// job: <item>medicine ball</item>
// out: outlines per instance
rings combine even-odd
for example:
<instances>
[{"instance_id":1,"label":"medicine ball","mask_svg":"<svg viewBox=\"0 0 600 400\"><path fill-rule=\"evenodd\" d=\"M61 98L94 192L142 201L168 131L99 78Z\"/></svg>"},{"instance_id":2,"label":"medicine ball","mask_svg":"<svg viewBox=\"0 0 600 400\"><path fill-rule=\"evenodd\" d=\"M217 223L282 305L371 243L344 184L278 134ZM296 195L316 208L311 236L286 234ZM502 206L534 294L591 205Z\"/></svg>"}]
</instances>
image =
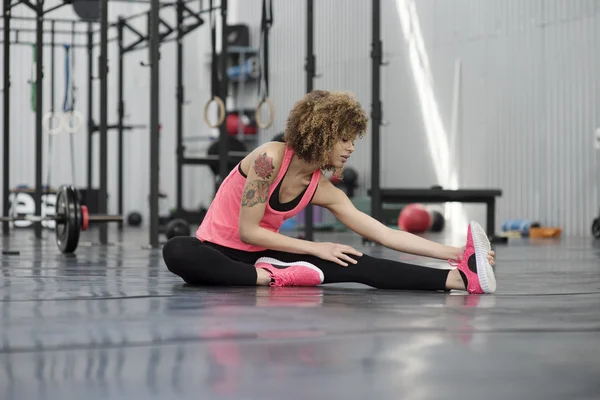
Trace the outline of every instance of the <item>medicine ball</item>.
<instances>
[{"instance_id":1,"label":"medicine ball","mask_svg":"<svg viewBox=\"0 0 600 400\"><path fill-rule=\"evenodd\" d=\"M128 225L133 226L140 226L142 221L142 215L138 212L135 211L128 214L127 222L128 220Z\"/></svg>"},{"instance_id":2,"label":"medicine ball","mask_svg":"<svg viewBox=\"0 0 600 400\"><path fill-rule=\"evenodd\" d=\"M600 239L600 217L594 219L592 225L592 234L595 239Z\"/></svg>"},{"instance_id":3,"label":"medicine ball","mask_svg":"<svg viewBox=\"0 0 600 400\"><path fill-rule=\"evenodd\" d=\"M430 209L430 213L432 221L431 220L431 225L430 230L433 232L439 232L443 231L445 224L445 218L443 214L439 211L434 209Z\"/></svg>"},{"instance_id":4,"label":"medicine ball","mask_svg":"<svg viewBox=\"0 0 600 400\"><path fill-rule=\"evenodd\" d=\"M186 220L180 219L174 219L167 224L166 237L169 239L179 236L190 236L191 232L189 225Z\"/></svg>"},{"instance_id":5,"label":"medicine ball","mask_svg":"<svg viewBox=\"0 0 600 400\"><path fill-rule=\"evenodd\" d=\"M243 143L233 136L228 136L227 141L227 145L228 151L239 152L247 152L247 149L244 143ZM219 146L220 140L217 140L209 146L207 153L209 155L219 155ZM215 176L219 174L219 165L218 161L209 165L209 166ZM228 174L237 164L237 162L231 160L228 165Z\"/></svg>"},{"instance_id":6,"label":"medicine ball","mask_svg":"<svg viewBox=\"0 0 600 400\"><path fill-rule=\"evenodd\" d=\"M343 189L348 197L354 197L354 192L358 185L358 172L351 167L348 167L343 169L342 178L341 178L336 175L332 175L330 178L330 182L334 185Z\"/></svg>"},{"instance_id":7,"label":"medicine ball","mask_svg":"<svg viewBox=\"0 0 600 400\"><path fill-rule=\"evenodd\" d=\"M285 142L284 137L284 133L282 132L283 133L279 133L274 136L271 141L278 142Z\"/></svg>"},{"instance_id":8,"label":"medicine ball","mask_svg":"<svg viewBox=\"0 0 600 400\"><path fill-rule=\"evenodd\" d=\"M413 203L404 207L400 213L398 221L398 227L402 230L412 233L423 233L427 231L431 225L431 216L427 209L422 204Z\"/></svg>"},{"instance_id":9,"label":"medicine ball","mask_svg":"<svg viewBox=\"0 0 600 400\"><path fill-rule=\"evenodd\" d=\"M356 187L358 184L358 173L355 169L351 167L348 167L343 169L343 180L346 184L347 186L352 187Z\"/></svg>"},{"instance_id":10,"label":"medicine ball","mask_svg":"<svg viewBox=\"0 0 600 400\"><path fill-rule=\"evenodd\" d=\"M257 123L246 115L242 114L241 118L237 112L232 112L227 115L226 120L226 128L227 132L231 135L236 135L238 132L238 126L241 122L242 128L242 132L245 134L256 134L258 130Z\"/></svg>"}]
</instances>

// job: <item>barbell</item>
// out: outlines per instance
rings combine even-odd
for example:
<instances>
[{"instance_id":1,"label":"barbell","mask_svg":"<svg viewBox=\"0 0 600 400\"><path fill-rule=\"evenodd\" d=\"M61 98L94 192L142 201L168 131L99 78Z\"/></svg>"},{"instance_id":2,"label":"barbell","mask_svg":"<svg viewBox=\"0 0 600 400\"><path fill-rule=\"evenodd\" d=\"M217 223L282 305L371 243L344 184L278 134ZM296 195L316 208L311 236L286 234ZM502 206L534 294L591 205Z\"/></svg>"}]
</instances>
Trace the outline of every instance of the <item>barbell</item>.
<instances>
[{"instance_id":1,"label":"barbell","mask_svg":"<svg viewBox=\"0 0 600 400\"><path fill-rule=\"evenodd\" d=\"M61 186L57 194L56 201L55 212L55 216L30 216L0 217L0 222L27 221L35 222L50 221L56 221L55 235L58 248L63 253L73 253L77 248L81 231L87 230L90 223L98 223L123 222L123 217L118 215L99 215L89 214L87 206L81 205L79 197L75 190L72 186Z\"/></svg>"}]
</instances>

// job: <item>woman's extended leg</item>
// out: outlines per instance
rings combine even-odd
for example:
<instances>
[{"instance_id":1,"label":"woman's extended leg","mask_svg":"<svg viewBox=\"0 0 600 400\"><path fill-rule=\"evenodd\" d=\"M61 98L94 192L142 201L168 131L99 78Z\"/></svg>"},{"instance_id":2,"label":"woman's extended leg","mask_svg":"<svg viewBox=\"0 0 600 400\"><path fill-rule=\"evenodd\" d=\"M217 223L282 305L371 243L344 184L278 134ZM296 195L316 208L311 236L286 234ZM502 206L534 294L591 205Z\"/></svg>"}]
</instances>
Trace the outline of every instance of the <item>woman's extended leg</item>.
<instances>
[{"instance_id":1,"label":"woman's extended leg","mask_svg":"<svg viewBox=\"0 0 600 400\"><path fill-rule=\"evenodd\" d=\"M323 271L324 277L323 283L333 283L352 282L365 284L377 288L384 289L429 290L461 289L461 287L448 287L447 283L449 279L449 270L430 268L382 258L376 258L365 254L361 257L351 256L358 262L345 267L330 261L323 260L317 257L276 251L271 251L264 254L266 257L292 264L299 261L311 263ZM462 284L460 278L458 283Z\"/></svg>"},{"instance_id":2,"label":"woman's extended leg","mask_svg":"<svg viewBox=\"0 0 600 400\"><path fill-rule=\"evenodd\" d=\"M461 258L451 263L458 268L451 270L425 267L387 259L376 258L366 255L359 256L349 255L358 262L345 267L331 261L326 261L314 256L304 256L276 251L267 252L267 258L257 260L256 266L272 271L276 268L278 263L295 263L302 261L313 264L323 272L324 276L323 283L346 282L354 282L366 284L375 288L390 289L429 290L446 290L451 289L466 290L470 293L493 293L496 289L496 282L493 269L488 260L490 249L489 241L485 232L478 224L471 223L469 226L465 248ZM274 284L279 284L276 279Z\"/></svg>"}]
</instances>

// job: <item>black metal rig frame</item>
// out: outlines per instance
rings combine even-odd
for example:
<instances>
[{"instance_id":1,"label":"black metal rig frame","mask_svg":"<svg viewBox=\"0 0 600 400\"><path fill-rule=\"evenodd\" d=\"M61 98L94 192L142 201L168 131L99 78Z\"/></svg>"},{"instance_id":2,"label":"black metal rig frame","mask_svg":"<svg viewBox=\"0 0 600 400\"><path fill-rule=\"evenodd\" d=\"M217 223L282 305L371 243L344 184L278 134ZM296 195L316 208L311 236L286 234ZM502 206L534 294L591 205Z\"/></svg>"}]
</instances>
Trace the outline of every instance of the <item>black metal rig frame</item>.
<instances>
[{"instance_id":1,"label":"black metal rig frame","mask_svg":"<svg viewBox=\"0 0 600 400\"><path fill-rule=\"evenodd\" d=\"M67 3L44 10L44 0L31 1L27 0L20 0L16 2L12 0L3 0L3 41L2 39L4 61L3 70L3 131L4 137L3 146L3 183L2 187L3 203L2 213L5 217L9 213L8 202L8 195L10 191L10 92L11 88L10 75L10 44L36 45L36 69L35 73L36 79L35 85L36 89L35 150L35 187L34 198L37 210L41 210L41 203L43 186L42 179L43 135L42 128L43 84L43 46L49 45L53 47L64 45L55 42L55 33L65 33L65 31L56 29L54 24L67 22L73 25L82 21L76 21L60 19L44 19L44 15L56 10ZM36 29L11 29L11 19L36 21ZM35 17L18 17L12 16L12 10L21 3L35 12ZM19 36L19 31L26 32L36 32L36 37L35 43L20 41ZM51 38L51 43L43 42L44 26L44 21L52 21ZM34 223L35 238L42 238L42 223ZM2 224L2 231L5 235L9 233L9 224L5 220ZM73 29L67 32L75 35L81 33ZM15 31L15 40L11 42L11 31ZM54 106L54 94L52 91L51 95L52 109Z\"/></svg>"},{"instance_id":2,"label":"black metal rig frame","mask_svg":"<svg viewBox=\"0 0 600 400\"><path fill-rule=\"evenodd\" d=\"M373 218L382 221L381 208L380 165L380 127L383 123L382 104L380 91L381 71L381 66L384 65L383 60L383 46L381 38L381 0L372 0L372 49L371 53L372 67L372 79L371 96L372 98L371 123L371 213Z\"/></svg>"},{"instance_id":3,"label":"black metal rig frame","mask_svg":"<svg viewBox=\"0 0 600 400\"><path fill-rule=\"evenodd\" d=\"M107 174L107 129L118 128L119 212L122 213L122 169L123 163L122 146L124 129L133 128L124 126L123 79L123 55L130 51L143 48L142 43L148 40L151 72L151 141L150 246L158 247L158 76L159 44L173 40L166 37L174 30L158 17L160 8L167 5L152 0L149 14L149 34L145 36L126 24L127 19L123 18L111 26L117 26L119 35L116 39L119 43L119 119L116 125L107 125L107 58L108 24L107 18L108 0L101 0L100 43L100 127L94 124L92 118L93 48L94 50L92 24L88 22L56 19L50 21L88 24L88 52L89 62L88 101L88 188L91 187L92 156L91 135L98 130L100 134L100 192L99 212L106 212ZM3 203L3 215L8 215L9 171L10 87L10 45L10 10L19 4L25 4L36 12L36 36L37 51L36 80L36 189L35 195L36 209L41 209L42 184L42 130L41 121L43 66L42 52L43 38L43 16L57 8L43 10L43 0L36 0L35 6L27 0L21 0L14 4L9 0L3 0L4 42L4 115L3 128L4 134ZM382 64L382 45L380 29L380 0L372 0L372 127L371 208L376 219L381 220L379 213L380 193L380 126L382 122L382 111L380 95L380 68ZM182 116L184 100L182 63L183 53L182 38L193 29L182 29L183 9L198 19L196 28L203 23L197 14L190 11L185 5L188 1L177 0L177 12L177 103L177 206L181 208L181 174L183 165L205 165L214 161L208 158L204 159L185 158L183 154ZM306 92L313 90L313 81L316 75L316 59L313 48L314 32L313 13L314 5L313 0L307 0L307 29ZM227 138L226 123L220 126L219 167L221 180L224 176L230 157L227 150ZM220 8L222 25L222 55L227 55L227 0L222 0ZM220 61L220 97L226 99L228 85L226 69L227 56L222 56ZM313 237L312 207L306 209L305 237L310 241ZM134 44L127 46L123 45L123 31L126 27L140 37ZM100 240L103 244L107 243L106 227L101 225ZM35 236L41 238L41 224L35 224ZM3 234L9 234L8 222L3 222ZM160 33L160 24L167 26L167 32ZM134 18L143 14L137 14L128 18Z\"/></svg>"},{"instance_id":4,"label":"black metal rig frame","mask_svg":"<svg viewBox=\"0 0 600 400\"><path fill-rule=\"evenodd\" d=\"M306 78L306 94L312 91L314 87L314 79L316 76L316 58L314 54L314 0L307 0L306 38L306 62L305 66ZM304 238L306 240L312 241L314 237L313 212L313 207L310 203L305 210L305 215Z\"/></svg>"},{"instance_id":5,"label":"black metal rig frame","mask_svg":"<svg viewBox=\"0 0 600 400\"><path fill-rule=\"evenodd\" d=\"M371 141L372 145L371 152L371 204L372 216L381 222L380 208L380 128L382 121L382 104L380 96L380 85L381 73L380 69L383 64L382 57L381 22L381 0L372 0L372 49L371 53L372 65L372 90L371 95L372 99L371 122ZM316 76L316 57L314 53L314 0L307 0L306 39L306 61L305 65L306 79L306 93L311 92L314 88L314 80ZM306 207L304 239L312 241L314 236L313 213L312 206Z\"/></svg>"},{"instance_id":6,"label":"black metal rig frame","mask_svg":"<svg viewBox=\"0 0 600 400\"><path fill-rule=\"evenodd\" d=\"M192 11L186 4L195 0L179 0L162 4L157 0L150 0L150 10L123 18L109 25L107 17L109 0L100 0L100 20L92 22L57 18L45 18L45 15L69 3L45 9L43 0L35 0L35 5L29 0L3 0L3 77L3 125L4 141L2 194L4 199L2 215L8 215L8 197L10 187L10 44L34 44L19 40L18 32L36 32L36 119L35 186L34 199L37 210L41 210L43 142L42 121L43 77L43 45L62 46L54 41L55 33L83 34L87 36L87 45L73 44L74 48L85 47L88 52L88 160L87 187L91 190L93 173L92 154L92 137L97 131L100 135L100 183L98 203L98 213L107 213L107 185L108 181L107 164L107 131L115 128L118 132L118 213L123 214L123 131L143 126L124 125L123 77L124 73L123 58L129 52L145 48L149 49L149 62L142 65L151 67L150 124L150 247L159 247L158 210L159 144L159 44L177 40L178 44L177 70L178 108L177 130L179 139L182 131L181 107L183 103L182 64L182 38L203 24L200 14L211 10ZM118 85L118 123L108 125L108 43L117 40L119 47ZM93 79L100 80L100 125L93 121ZM177 6L177 27L173 28L160 17L160 9L170 6ZM145 36L126 22L144 15L148 17L148 32ZM35 17L17 17L11 15L12 9L20 4L26 5L35 12ZM55 23L87 24L87 31L63 31L55 29ZM36 21L35 30L25 28L11 29L10 25L11 19ZM98 44L100 49L97 79L93 75L94 49ZM123 34L126 28L139 37L131 44L125 46ZM48 43L43 41L44 25L48 21L52 23L51 35L52 41ZM101 244L108 244L107 226L101 223L99 235ZM94 43L93 25L99 23L100 43ZM42 237L42 224L37 222L34 226L36 239ZM108 34L109 27L117 27L118 36L109 39ZM227 11L227 1L223 0L220 8L224 22ZM2 222L2 231L6 236L9 232L9 222ZM196 21L184 27L184 20L191 15ZM11 30L17 34L15 40L11 40ZM176 30L177 35L174 39L168 36ZM161 31L161 26L167 27ZM52 92L52 107L54 102Z\"/></svg>"},{"instance_id":7,"label":"black metal rig frame","mask_svg":"<svg viewBox=\"0 0 600 400\"><path fill-rule=\"evenodd\" d=\"M183 212L182 198L183 196L183 167L197 165L213 165L218 162L218 176L216 177L215 188L216 190L227 174L229 163L233 161L237 162L244 158L243 156L230 154L227 145L228 135L225 120L219 127L219 156L214 156L208 155L201 157L186 157L183 134L182 113L184 103L183 88L181 79L182 73L181 67L183 63L182 60L183 53L178 45L177 59L178 57L178 67L177 72L178 86L182 89L178 91L177 108L177 140L176 195L176 208L178 213ZM220 15L221 13L221 53L216 55L218 58L218 73L219 79L218 92L218 96L225 102L227 98L229 82L227 73L228 51L229 53L227 33L228 26L227 22L228 4L228 0L221 0Z\"/></svg>"},{"instance_id":8,"label":"black metal rig frame","mask_svg":"<svg viewBox=\"0 0 600 400\"><path fill-rule=\"evenodd\" d=\"M132 15L126 18L120 18L116 23L111 25L117 28L117 37L109 40L117 39L119 51L118 74L118 120L116 125L110 127L115 127L118 131L119 156L118 161L119 178L118 187L118 213L123 214L123 181L122 177L123 163L123 136L124 130L137 128L133 125L128 126L124 125L125 105L123 96L124 84L124 56L131 52L147 48L149 52L149 62L141 64L150 68L151 81L150 98L150 160L151 164L150 173L150 222L149 245L154 248L159 246L159 218L158 214L159 182L159 98L159 63L160 57L159 48L160 44L173 41L177 41L176 80L176 90L177 94L176 109L176 129L178 141L183 135L183 113L184 97L183 74L183 38L205 23L200 14L210 12L212 9L191 10L186 4L195 0L176 0L174 4L158 4L148 12ZM161 17L159 10L171 5L176 6L177 24L174 28ZM148 17L148 32L146 36L131 25L128 21L145 15ZM129 31L137 37L133 42L125 44L124 39L124 31ZM187 25L188 18L194 19ZM91 174L87 177L91 183ZM88 149L90 158L92 151Z\"/></svg>"}]
</instances>

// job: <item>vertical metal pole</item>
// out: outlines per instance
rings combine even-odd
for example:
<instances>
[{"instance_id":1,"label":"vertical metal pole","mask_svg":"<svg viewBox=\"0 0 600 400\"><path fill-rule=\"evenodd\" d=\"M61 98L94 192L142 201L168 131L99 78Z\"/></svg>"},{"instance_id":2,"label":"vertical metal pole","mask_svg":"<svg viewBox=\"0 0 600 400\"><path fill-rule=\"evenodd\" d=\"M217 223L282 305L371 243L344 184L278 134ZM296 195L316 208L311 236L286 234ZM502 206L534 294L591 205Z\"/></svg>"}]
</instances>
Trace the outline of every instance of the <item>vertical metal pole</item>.
<instances>
[{"instance_id":1,"label":"vertical metal pole","mask_svg":"<svg viewBox=\"0 0 600 400\"><path fill-rule=\"evenodd\" d=\"M149 22L149 45L150 81L150 245L153 249L159 246L159 217L158 213L159 185L159 132L158 128L159 122L159 0L152 0Z\"/></svg>"},{"instance_id":2,"label":"vertical metal pole","mask_svg":"<svg viewBox=\"0 0 600 400\"><path fill-rule=\"evenodd\" d=\"M183 39L184 35L183 28L184 17L183 10L183 0L177 0L177 63L176 67L177 71L176 84L177 101L176 110L176 172L176 208L178 211L183 209L182 203L183 191L182 187L183 185L183 158L184 154L183 137L183 109L184 99L183 72Z\"/></svg>"},{"instance_id":3,"label":"vertical metal pole","mask_svg":"<svg viewBox=\"0 0 600 400\"><path fill-rule=\"evenodd\" d=\"M107 170L107 156L108 150L107 142L108 96L108 7L108 0L100 0L100 50L99 69L100 91L100 127L99 131L100 147L100 187L98 203L98 213L107 213L107 186L108 181ZM107 224L99 224L99 237L100 243L104 245L108 243L108 237Z\"/></svg>"},{"instance_id":4,"label":"vertical metal pole","mask_svg":"<svg viewBox=\"0 0 600 400\"><path fill-rule=\"evenodd\" d=\"M55 22L53 19L51 22L51 97L50 95L51 103L50 110L53 114L55 111L55 53L56 53L55 49L56 45L55 40Z\"/></svg>"},{"instance_id":5,"label":"vertical metal pole","mask_svg":"<svg viewBox=\"0 0 600 400\"><path fill-rule=\"evenodd\" d=\"M222 0L221 5L221 39L220 72L221 81L220 90L220 98L227 104L228 87L227 70L228 57L229 58L227 42L228 41L227 34L227 0ZM227 169L229 164L228 147L228 135L225 122L219 127L219 174L217 184L219 186L225 178L227 174Z\"/></svg>"},{"instance_id":6,"label":"vertical metal pole","mask_svg":"<svg viewBox=\"0 0 600 400\"><path fill-rule=\"evenodd\" d=\"M10 11L11 0L4 0L3 7L3 22L4 34L3 57L4 63L3 72L3 135L4 139L3 144L3 181L2 200L3 206L2 215L7 217L9 212L10 174L10 25L11 9ZM2 221L2 231L4 235L9 234L9 221Z\"/></svg>"},{"instance_id":7,"label":"vertical metal pole","mask_svg":"<svg viewBox=\"0 0 600 400\"><path fill-rule=\"evenodd\" d=\"M51 73L50 81L51 79L50 90L50 113L55 116L55 81L56 59L55 55L56 51L55 32L55 22L53 19L51 22ZM51 161L47 166L47 179L46 183L48 186L45 190L46 195L50 194L51 178ZM48 145L50 149L52 149L53 139L50 134L48 137ZM49 155L52 153L49 151Z\"/></svg>"},{"instance_id":8,"label":"vertical metal pole","mask_svg":"<svg viewBox=\"0 0 600 400\"><path fill-rule=\"evenodd\" d=\"M118 196L117 200L118 204L118 214L123 216L123 190L124 186L123 177L123 167L124 161L123 157L124 127L124 106L124 53L123 49L124 31L124 20L120 17L117 24L118 34L118 48L119 52L118 65L118 123L117 121L118 136ZM122 230L124 224L120 223L118 225L118 229Z\"/></svg>"},{"instance_id":9,"label":"vertical metal pole","mask_svg":"<svg viewBox=\"0 0 600 400\"><path fill-rule=\"evenodd\" d=\"M36 150L35 163L35 205L36 215L40 215L42 207L42 192L43 140L42 124L43 108L43 17L44 0L37 0L36 19L36 115L35 122L36 140L35 146ZM42 223L37 221L34 225L35 237L42 238Z\"/></svg>"},{"instance_id":10,"label":"vertical metal pole","mask_svg":"<svg viewBox=\"0 0 600 400\"><path fill-rule=\"evenodd\" d=\"M87 92L88 102L88 125L87 158L87 182L88 196L90 196L92 187L93 167L93 136L95 129L93 119L93 92L94 52L92 23L88 23L87 41L88 63L88 88Z\"/></svg>"},{"instance_id":11,"label":"vertical metal pole","mask_svg":"<svg viewBox=\"0 0 600 400\"><path fill-rule=\"evenodd\" d=\"M262 45L263 51L263 58L261 61L263 65L264 70L263 70L265 85L266 88L269 88L269 35L272 16L270 13L271 10L267 8L267 4L263 3L265 14L265 21L266 26L262 27L264 30L263 41ZM271 5L270 1L268 5Z\"/></svg>"},{"instance_id":12,"label":"vertical metal pole","mask_svg":"<svg viewBox=\"0 0 600 400\"><path fill-rule=\"evenodd\" d=\"M305 68L306 72L306 93L310 93L314 87L314 81L316 65L316 61L314 53L314 0L307 0L306 41L307 48L306 46L307 55ZM305 209L305 223L304 236L306 240L312 241L314 237L313 216L313 207L310 203Z\"/></svg>"},{"instance_id":13,"label":"vertical metal pole","mask_svg":"<svg viewBox=\"0 0 600 400\"><path fill-rule=\"evenodd\" d=\"M380 221L382 220L381 214L380 181L380 126L382 122L382 108L380 96L380 70L382 63L382 45L380 29L380 0L372 0L372 50L371 54L372 62L372 98L371 131L371 213L374 218Z\"/></svg>"}]
</instances>

